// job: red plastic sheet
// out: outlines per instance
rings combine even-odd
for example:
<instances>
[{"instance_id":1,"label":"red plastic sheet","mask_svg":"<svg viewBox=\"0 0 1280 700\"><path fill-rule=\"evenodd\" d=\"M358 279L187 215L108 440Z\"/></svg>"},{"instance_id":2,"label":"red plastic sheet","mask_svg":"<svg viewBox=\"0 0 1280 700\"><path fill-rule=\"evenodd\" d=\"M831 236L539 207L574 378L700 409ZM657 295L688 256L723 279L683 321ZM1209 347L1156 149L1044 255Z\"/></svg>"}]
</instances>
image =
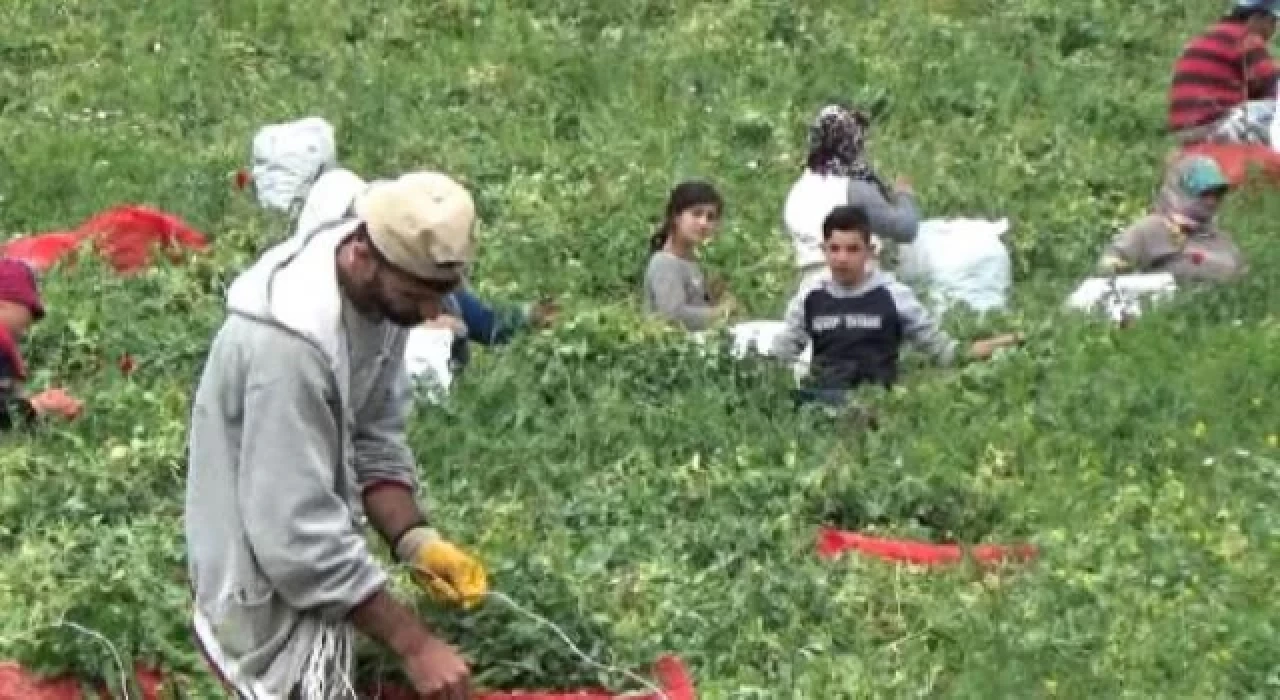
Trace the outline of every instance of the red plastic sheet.
<instances>
[{"instance_id":1,"label":"red plastic sheet","mask_svg":"<svg viewBox=\"0 0 1280 700\"><path fill-rule=\"evenodd\" d=\"M79 234L94 241L98 249L120 273L130 273L146 267L149 261L152 246L160 246L175 263L186 250L202 251L209 247L206 238L177 217L158 210L140 206L125 206L111 209L88 220L78 230Z\"/></svg>"},{"instance_id":2,"label":"red plastic sheet","mask_svg":"<svg viewBox=\"0 0 1280 700\"><path fill-rule=\"evenodd\" d=\"M0 700L84 700L81 685L75 678L64 676L52 678L42 678L30 673L18 664L8 662L0 664ZM159 700L164 677L155 670L139 665L134 671L138 689L142 691L142 700ZM110 700L111 695L103 688L99 693L99 700Z\"/></svg>"},{"instance_id":3,"label":"red plastic sheet","mask_svg":"<svg viewBox=\"0 0 1280 700\"><path fill-rule=\"evenodd\" d=\"M59 261L70 254L80 245L82 238L74 232L55 232L17 238L6 242L1 252L4 256L21 260L41 272L46 271Z\"/></svg>"},{"instance_id":4,"label":"red plastic sheet","mask_svg":"<svg viewBox=\"0 0 1280 700\"><path fill-rule=\"evenodd\" d=\"M131 205L113 208L91 218L74 231L37 234L4 242L1 254L23 260L42 272L68 256L86 241L91 241L98 252L103 255L118 272L125 274L136 272L148 265L153 246L159 246L175 263L186 251L202 251L208 248L207 239L179 218L149 207Z\"/></svg>"},{"instance_id":5,"label":"red plastic sheet","mask_svg":"<svg viewBox=\"0 0 1280 700\"><path fill-rule=\"evenodd\" d=\"M667 700L697 700L691 677L682 662L674 656L663 656L653 665L652 676L655 685L663 690ZM532 691L513 691L481 692L474 695L474 700L615 700L624 696L601 689L585 689L574 691L544 692ZM409 688L384 686L368 696L370 700L416 700L416 696ZM651 692L647 694L626 695L627 700L663 700L663 696Z\"/></svg>"},{"instance_id":6,"label":"red plastic sheet","mask_svg":"<svg viewBox=\"0 0 1280 700\"><path fill-rule=\"evenodd\" d=\"M819 533L817 547L819 555L826 559L834 558L847 551L855 551L888 561L926 566L937 566L954 564L963 560L966 552L958 545L946 545L907 540L881 538L824 527ZM1038 557L1038 549L1032 545L1000 545L988 544L969 548L967 553L980 564L992 565L1007 561L1027 561Z\"/></svg>"},{"instance_id":7,"label":"red plastic sheet","mask_svg":"<svg viewBox=\"0 0 1280 700\"><path fill-rule=\"evenodd\" d=\"M76 679L63 676L43 680L14 663L0 663L0 700L86 700ZM664 691L667 700L696 700L692 679L682 662L674 656L664 656L655 663L652 673L653 683ZM603 690L582 690L555 692L512 691L482 692L473 695L474 700L614 700L622 696ZM159 700L164 682L163 674L139 665L135 670L138 686L142 693L142 700ZM416 694L404 687L384 685L376 689L367 689L360 695L365 700L416 700ZM627 700L663 700L662 696L650 692L646 695L627 695ZM99 700L110 700L110 696L102 689Z\"/></svg>"},{"instance_id":8,"label":"red plastic sheet","mask_svg":"<svg viewBox=\"0 0 1280 700\"><path fill-rule=\"evenodd\" d=\"M1184 149L1183 153L1208 155L1218 162L1219 166L1233 186L1239 186L1247 179L1251 169L1258 168L1272 185L1280 185L1280 154L1268 146L1261 144L1198 144Z\"/></svg>"}]
</instances>

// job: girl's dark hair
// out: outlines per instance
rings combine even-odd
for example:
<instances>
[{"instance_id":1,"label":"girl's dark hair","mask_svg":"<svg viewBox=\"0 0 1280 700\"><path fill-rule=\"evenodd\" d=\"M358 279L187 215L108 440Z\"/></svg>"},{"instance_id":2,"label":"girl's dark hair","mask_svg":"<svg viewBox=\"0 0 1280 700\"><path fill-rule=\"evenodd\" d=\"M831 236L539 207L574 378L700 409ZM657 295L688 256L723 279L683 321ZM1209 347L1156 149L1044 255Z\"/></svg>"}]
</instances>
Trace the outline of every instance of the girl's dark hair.
<instances>
[{"instance_id":1,"label":"girl's dark hair","mask_svg":"<svg viewBox=\"0 0 1280 700\"><path fill-rule=\"evenodd\" d=\"M675 218L688 209L701 205L714 205L718 213L723 214L724 204L721 196L712 184L702 181L687 181L679 184L671 192L666 207L662 224L650 239L650 252L658 252L663 248L670 234Z\"/></svg>"}]
</instances>

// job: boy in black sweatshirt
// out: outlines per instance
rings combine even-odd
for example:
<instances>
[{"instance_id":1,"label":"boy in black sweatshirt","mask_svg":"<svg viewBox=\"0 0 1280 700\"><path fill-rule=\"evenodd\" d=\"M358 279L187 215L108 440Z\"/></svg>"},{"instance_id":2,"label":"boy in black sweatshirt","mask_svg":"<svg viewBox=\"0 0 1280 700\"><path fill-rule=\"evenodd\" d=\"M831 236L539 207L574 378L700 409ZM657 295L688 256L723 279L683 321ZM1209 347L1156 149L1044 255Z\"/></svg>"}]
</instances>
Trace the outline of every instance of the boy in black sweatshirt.
<instances>
[{"instance_id":1,"label":"boy in black sweatshirt","mask_svg":"<svg viewBox=\"0 0 1280 700\"><path fill-rule=\"evenodd\" d=\"M794 361L811 341L814 349L808 386L801 393L801 400L819 400L829 403L844 403L847 392L869 382L889 387L898 379L898 358L903 341L912 343L942 366L955 363L958 343L937 325L910 288L868 263L871 256L871 233L867 214L860 207L844 206L834 208L823 222L823 249L827 264L826 272L802 286L785 311L785 329L775 337L773 353L785 361ZM974 359L987 359L996 349L1018 343L1018 335L1005 335L974 343L967 353Z\"/></svg>"}]
</instances>

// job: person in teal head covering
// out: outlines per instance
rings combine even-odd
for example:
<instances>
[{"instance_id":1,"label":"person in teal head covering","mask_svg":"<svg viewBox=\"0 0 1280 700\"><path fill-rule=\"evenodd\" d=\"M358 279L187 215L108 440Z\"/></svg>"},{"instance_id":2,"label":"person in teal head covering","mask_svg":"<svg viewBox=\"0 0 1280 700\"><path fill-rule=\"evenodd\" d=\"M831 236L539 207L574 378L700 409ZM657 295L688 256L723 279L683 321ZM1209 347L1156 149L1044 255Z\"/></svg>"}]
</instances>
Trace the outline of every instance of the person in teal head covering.
<instances>
[{"instance_id":1,"label":"person in teal head covering","mask_svg":"<svg viewBox=\"0 0 1280 700\"><path fill-rule=\"evenodd\" d=\"M1227 235L1214 226L1214 219L1230 189L1230 183L1215 159L1202 155L1187 155L1175 159L1158 194L1151 213L1136 222L1112 241L1100 259L1099 270L1104 274L1155 272L1169 272L1179 281L1229 281L1242 275L1247 269L1240 251Z\"/></svg>"}]
</instances>

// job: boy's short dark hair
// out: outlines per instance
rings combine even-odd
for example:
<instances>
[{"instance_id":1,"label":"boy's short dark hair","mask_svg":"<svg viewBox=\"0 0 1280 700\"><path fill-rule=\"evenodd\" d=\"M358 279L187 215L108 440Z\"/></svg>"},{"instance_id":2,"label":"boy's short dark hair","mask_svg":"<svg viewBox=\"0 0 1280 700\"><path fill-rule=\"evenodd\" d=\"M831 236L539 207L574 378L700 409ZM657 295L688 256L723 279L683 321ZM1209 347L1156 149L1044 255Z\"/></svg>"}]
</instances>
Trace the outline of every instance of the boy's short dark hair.
<instances>
[{"instance_id":1,"label":"boy's short dark hair","mask_svg":"<svg viewBox=\"0 0 1280 700\"><path fill-rule=\"evenodd\" d=\"M834 231L854 232L861 235L865 243L870 244L871 240L870 221L865 209L859 206L845 205L834 208L823 221L822 231L824 242L830 239Z\"/></svg>"},{"instance_id":2,"label":"boy's short dark hair","mask_svg":"<svg viewBox=\"0 0 1280 700\"><path fill-rule=\"evenodd\" d=\"M1274 16L1272 6L1276 4L1275 2L1264 1L1256 3L1252 6L1244 7L1238 5L1227 12L1223 18L1228 21L1239 22L1241 23L1246 22L1256 16Z\"/></svg>"}]
</instances>

